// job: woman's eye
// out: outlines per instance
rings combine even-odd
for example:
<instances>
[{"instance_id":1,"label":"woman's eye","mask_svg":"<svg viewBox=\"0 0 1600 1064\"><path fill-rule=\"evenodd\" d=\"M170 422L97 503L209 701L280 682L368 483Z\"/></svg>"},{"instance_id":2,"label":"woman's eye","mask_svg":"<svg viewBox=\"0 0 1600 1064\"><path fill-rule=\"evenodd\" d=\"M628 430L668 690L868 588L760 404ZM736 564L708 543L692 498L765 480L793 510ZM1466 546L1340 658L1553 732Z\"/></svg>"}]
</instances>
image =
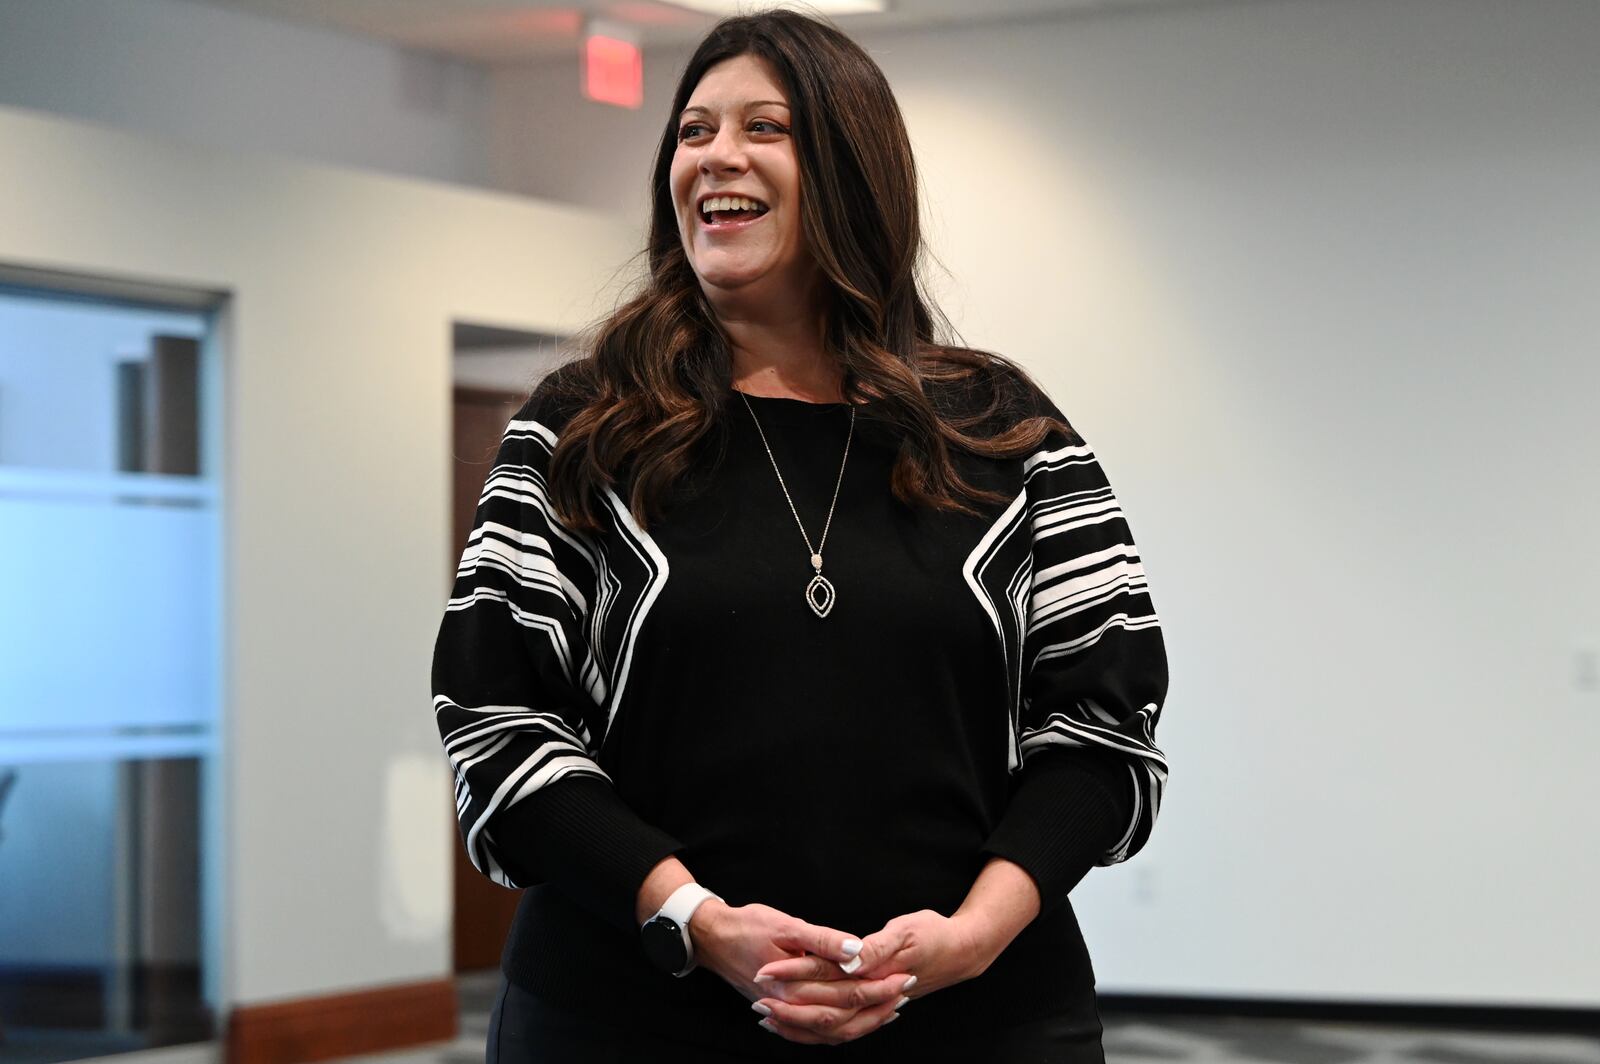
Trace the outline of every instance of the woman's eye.
<instances>
[{"instance_id":1,"label":"woman's eye","mask_svg":"<svg viewBox=\"0 0 1600 1064\"><path fill-rule=\"evenodd\" d=\"M679 128L678 137L679 142L701 136L709 129L704 123L689 123ZM788 133L787 129L775 122L763 119L753 121L750 125L751 131L766 133Z\"/></svg>"}]
</instances>

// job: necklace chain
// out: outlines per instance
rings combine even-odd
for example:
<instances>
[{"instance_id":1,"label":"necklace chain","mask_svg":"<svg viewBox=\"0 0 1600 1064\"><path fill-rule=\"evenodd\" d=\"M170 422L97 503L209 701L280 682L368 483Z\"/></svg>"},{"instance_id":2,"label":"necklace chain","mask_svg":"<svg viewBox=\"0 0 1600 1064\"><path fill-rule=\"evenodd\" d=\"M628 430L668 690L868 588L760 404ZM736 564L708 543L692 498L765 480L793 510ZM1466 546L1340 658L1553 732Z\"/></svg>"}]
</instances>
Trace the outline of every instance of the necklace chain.
<instances>
[{"instance_id":1,"label":"necklace chain","mask_svg":"<svg viewBox=\"0 0 1600 1064\"><path fill-rule=\"evenodd\" d=\"M821 576L823 550L839 495L853 433L856 410L852 403L849 430L837 481L819 542L813 547L789 492L765 434L745 392L739 392L752 417L789 506L810 553L810 561L816 573L807 590L807 602L819 616L825 616L835 600L831 583ZM819 585L824 594L823 604L819 606L811 591Z\"/></svg>"}]
</instances>

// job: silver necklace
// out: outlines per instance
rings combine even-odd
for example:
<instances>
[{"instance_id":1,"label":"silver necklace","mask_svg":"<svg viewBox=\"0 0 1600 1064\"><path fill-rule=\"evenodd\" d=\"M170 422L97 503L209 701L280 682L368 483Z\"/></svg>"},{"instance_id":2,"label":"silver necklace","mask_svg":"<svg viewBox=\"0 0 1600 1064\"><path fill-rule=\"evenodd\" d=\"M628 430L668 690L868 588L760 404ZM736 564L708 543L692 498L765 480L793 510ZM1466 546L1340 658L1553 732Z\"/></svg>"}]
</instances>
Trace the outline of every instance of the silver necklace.
<instances>
[{"instance_id":1,"label":"silver necklace","mask_svg":"<svg viewBox=\"0 0 1600 1064\"><path fill-rule=\"evenodd\" d=\"M808 605L819 618L826 617L836 601L836 592L831 582L821 575L823 560L822 551L837 501L855 421L855 404L851 404L850 428L833 497L819 542L814 548L802 523L763 431L747 396L740 391L758 431L783 491L810 553L810 562L815 572L805 590L805 597Z\"/></svg>"}]
</instances>

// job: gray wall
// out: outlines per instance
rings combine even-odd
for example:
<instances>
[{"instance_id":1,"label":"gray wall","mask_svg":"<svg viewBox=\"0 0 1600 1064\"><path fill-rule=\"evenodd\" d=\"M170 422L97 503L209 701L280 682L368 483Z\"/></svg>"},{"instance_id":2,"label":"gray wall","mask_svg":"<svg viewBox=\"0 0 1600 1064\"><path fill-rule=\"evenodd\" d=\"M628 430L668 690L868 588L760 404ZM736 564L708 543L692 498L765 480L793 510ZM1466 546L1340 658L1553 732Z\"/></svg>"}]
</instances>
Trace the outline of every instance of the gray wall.
<instances>
[{"instance_id":1,"label":"gray wall","mask_svg":"<svg viewBox=\"0 0 1600 1064\"><path fill-rule=\"evenodd\" d=\"M210 145L247 155L282 155L461 184L486 185L488 170L488 73L472 64L398 48L371 39L178 0L0 0L0 104L36 109L198 145Z\"/></svg>"}]
</instances>

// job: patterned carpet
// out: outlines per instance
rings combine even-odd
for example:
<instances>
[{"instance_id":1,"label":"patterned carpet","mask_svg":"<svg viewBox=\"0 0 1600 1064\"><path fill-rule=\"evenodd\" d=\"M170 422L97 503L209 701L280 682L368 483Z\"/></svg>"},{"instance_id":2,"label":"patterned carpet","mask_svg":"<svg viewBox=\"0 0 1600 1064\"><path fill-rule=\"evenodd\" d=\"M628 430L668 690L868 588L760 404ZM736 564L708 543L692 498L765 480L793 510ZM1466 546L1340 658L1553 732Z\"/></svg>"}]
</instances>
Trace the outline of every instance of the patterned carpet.
<instances>
[{"instance_id":1,"label":"patterned carpet","mask_svg":"<svg viewBox=\"0 0 1600 1064\"><path fill-rule=\"evenodd\" d=\"M1272 1019L1212 1017L1106 1017L1105 1045L1108 1064L1163 1064L1167 1062L1269 1064L1600 1064L1600 1036L1506 1034L1321 1021L1315 1022Z\"/></svg>"}]
</instances>

